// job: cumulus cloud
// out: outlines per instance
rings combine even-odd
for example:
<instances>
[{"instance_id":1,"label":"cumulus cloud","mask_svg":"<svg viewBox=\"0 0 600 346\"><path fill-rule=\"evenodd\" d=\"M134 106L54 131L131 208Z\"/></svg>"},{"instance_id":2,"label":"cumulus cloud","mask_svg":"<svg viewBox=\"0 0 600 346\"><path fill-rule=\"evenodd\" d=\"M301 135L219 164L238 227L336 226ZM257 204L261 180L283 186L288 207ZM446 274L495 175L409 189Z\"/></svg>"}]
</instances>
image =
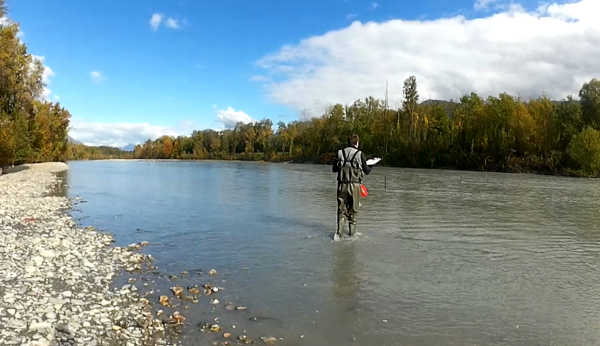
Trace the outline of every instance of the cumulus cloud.
<instances>
[{"instance_id":1,"label":"cumulus cloud","mask_svg":"<svg viewBox=\"0 0 600 346\"><path fill-rule=\"evenodd\" d=\"M96 83L100 83L104 78L101 72L95 71L91 71L90 74L90 78Z\"/></svg>"},{"instance_id":2,"label":"cumulus cloud","mask_svg":"<svg viewBox=\"0 0 600 346\"><path fill-rule=\"evenodd\" d=\"M170 28L175 29L179 28L179 22L176 20L172 18L168 18L166 21L165 25Z\"/></svg>"},{"instance_id":3,"label":"cumulus cloud","mask_svg":"<svg viewBox=\"0 0 600 346\"><path fill-rule=\"evenodd\" d=\"M149 22L149 24L153 31L156 31L158 28L164 17L165 16L161 13L154 13L151 18Z\"/></svg>"},{"instance_id":4,"label":"cumulus cloud","mask_svg":"<svg viewBox=\"0 0 600 346\"><path fill-rule=\"evenodd\" d=\"M48 86L51 82L51 77L53 77L54 73L51 68L45 65L45 58L44 56L40 56L32 55L33 59L41 62L44 68L44 70L42 76L42 81L45 85L43 89L42 93L40 97L43 100L49 101L50 99L51 91L48 87Z\"/></svg>"},{"instance_id":5,"label":"cumulus cloud","mask_svg":"<svg viewBox=\"0 0 600 346\"><path fill-rule=\"evenodd\" d=\"M230 106L225 110L219 110L217 116L218 114L218 122L224 126L224 128L229 129L234 128L237 122L248 123L254 121L251 117L242 111L236 111Z\"/></svg>"},{"instance_id":6,"label":"cumulus cloud","mask_svg":"<svg viewBox=\"0 0 600 346\"><path fill-rule=\"evenodd\" d=\"M159 26L163 23L167 27L171 29L177 29L181 27L180 22L177 20L171 17L166 18L164 14L160 13L154 13L151 18L149 22L150 27L154 31L158 30ZM184 25L187 25L188 21L184 19L183 21Z\"/></svg>"},{"instance_id":7,"label":"cumulus cloud","mask_svg":"<svg viewBox=\"0 0 600 346\"><path fill-rule=\"evenodd\" d=\"M136 144L142 143L149 139L154 140L159 137L165 135L177 136L181 134L189 135L189 132L182 133L181 129L167 126L159 126L146 123L139 123L135 124L129 123L106 123L90 122L73 120L70 135L77 140L82 142L86 145L95 146L104 146L121 147L131 143Z\"/></svg>"},{"instance_id":8,"label":"cumulus cloud","mask_svg":"<svg viewBox=\"0 0 600 346\"><path fill-rule=\"evenodd\" d=\"M392 20L380 23L370 22L365 24L355 21L348 27L305 39L297 44L285 46L279 50L260 59L257 63L276 81L264 84L266 93L276 102L299 109L306 109L313 115L320 115L327 106L338 102L347 104L368 96L383 97L385 85L388 80L391 101L396 102L401 98L403 80L413 74L417 77L418 89L422 99L455 99L474 90L483 96L505 92L524 97L537 96L543 93L556 100L571 94L576 95L582 84L594 77L600 77L600 60L593 58L600 55L600 0L581 0L570 4L547 4L535 10L527 11L517 4L483 18L469 19L462 16L424 21Z\"/></svg>"},{"instance_id":9,"label":"cumulus cloud","mask_svg":"<svg viewBox=\"0 0 600 346\"><path fill-rule=\"evenodd\" d=\"M178 136L183 135L188 136L195 130L203 130L207 128L206 126L199 126L196 121L186 119L180 120L177 126L164 126L154 125L147 123L109 123L93 122L77 119L73 119L71 128L69 132L70 136L86 145L93 146L102 146L121 147L131 144L138 144L143 143L149 139L153 140L164 135L173 136ZM246 123L252 122L254 120L242 111L237 111L230 107L225 110L217 110L216 105L214 108L217 113L217 118L214 122L219 125L211 128L216 131L233 128L238 121Z\"/></svg>"},{"instance_id":10,"label":"cumulus cloud","mask_svg":"<svg viewBox=\"0 0 600 346\"><path fill-rule=\"evenodd\" d=\"M0 26L7 26L11 25L16 24L15 22L8 17L4 16L1 16L0 19ZM17 39L22 42L23 38L24 38L25 34L24 32L20 30L20 27L16 35Z\"/></svg>"}]
</instances>

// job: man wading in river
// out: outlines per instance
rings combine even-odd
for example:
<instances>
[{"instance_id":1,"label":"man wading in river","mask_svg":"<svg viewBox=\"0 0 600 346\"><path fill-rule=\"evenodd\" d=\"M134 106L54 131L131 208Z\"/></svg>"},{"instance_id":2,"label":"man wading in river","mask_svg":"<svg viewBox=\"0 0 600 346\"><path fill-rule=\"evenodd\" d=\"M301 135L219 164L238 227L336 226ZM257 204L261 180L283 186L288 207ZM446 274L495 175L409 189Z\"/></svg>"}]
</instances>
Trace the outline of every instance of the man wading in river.
<instances>
[{"instance_id":1,"label":"man wading in river","mask_svg":"<svg viewBox=\"0 0 600 346\"><path fill-rule=\"evenodd\" d=\"M364 175L368 175L372 169L367 163L364 153L358 150L359 142L359 136L355 134L348 137L348 146L338 151L337 155L333 161L332 172L337 173L337 203L338 207L337 212L337 230L334 236L334 240L340 240L343 236L347 217L349 225L349 237L356 234L358 208L361 196L361 185Z\"/></svg>"}]
</instances>

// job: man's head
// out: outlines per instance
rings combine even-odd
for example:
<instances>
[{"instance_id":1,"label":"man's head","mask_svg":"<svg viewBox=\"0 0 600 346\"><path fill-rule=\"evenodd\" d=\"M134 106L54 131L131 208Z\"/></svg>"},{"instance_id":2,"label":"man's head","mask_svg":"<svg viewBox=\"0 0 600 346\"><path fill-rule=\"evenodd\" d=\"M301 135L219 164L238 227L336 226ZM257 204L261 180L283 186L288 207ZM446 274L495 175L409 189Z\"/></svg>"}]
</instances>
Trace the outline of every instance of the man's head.
<instances>
[{"instance_id":1,"label":"man's head","mask_svg":"<svg viewBox=\"0 0 600 346\"><path fill-rule=\"evenodd\" d=\"M355 134L348 136L348 145L353 146L357 148L358 148L359 144L359 136Z\"/></svg>"}]
</instances>

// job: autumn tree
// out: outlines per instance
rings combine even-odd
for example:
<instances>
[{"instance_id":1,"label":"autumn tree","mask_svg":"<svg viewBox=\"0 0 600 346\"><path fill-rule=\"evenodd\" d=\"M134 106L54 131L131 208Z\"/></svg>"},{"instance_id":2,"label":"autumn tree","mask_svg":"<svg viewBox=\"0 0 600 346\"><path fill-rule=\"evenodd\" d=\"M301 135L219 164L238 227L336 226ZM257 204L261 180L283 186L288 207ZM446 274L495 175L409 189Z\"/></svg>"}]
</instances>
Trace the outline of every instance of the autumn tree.
<instances>
[{"instance_id":1,"label":"autumn tree","mask_svg":"<svg viewBox=\"0 0 600 346\"><path fill-rule=\"evenodd\" d=\"M361 137L361 148L367 156L378 156L383 158L382 164L401 167L452 168L475 170L590 175L595 176L600 171L597 120L598 83L594 79L582 86L579 101L570 96L560 101L552 101L545 96L529 100L524 100L506 93L482 97L474 92L464 95L455 101L433 100L419 101L416 78L410 77L405 80L403 91L404 101L395 109L390 108L386 95L383 101L370 96L347 105L335 104L327 108L321 115L303 121L279 122L275 133L270 119L247 123L239 122L233 128L220 131L208 130L194 130L190 136L161 137L137 146L130 156L140 158L213 159L217 158L329 163L337 150L346 144L347 134L356 133ZM41 143L47 143L48 119L57 117L50 106L35 108L36 121L27 125L33 136L30 142L31 151L26 150L28 139L22 140L21 157L47 155ZM0 130L0 152L14 151L14 138L20 138L13 132L25 127L21 120L21 125ZM127 155L104 151L78 149L75 153L79 157ZM11 117L0 116L0 121L13 121Z\"/></svg>"},{"instance_id":2,"label":"autumn tree","mask_svg":"<svg viewBox=\"0 0 600 346\"><path fill-rule=\"evenodd\" d=\"M66 160L68 154L67 137L70 118L70 113L59 105L43 99L42 92L45 86L42 79L44 68L43 63L27 52L27 47L18 39L19 25L5 18L0 26L0 167L10 165L34 162ZM5 16L8 12L5 1L0 0L0 17Z\"/></svg>"}]
</instances>

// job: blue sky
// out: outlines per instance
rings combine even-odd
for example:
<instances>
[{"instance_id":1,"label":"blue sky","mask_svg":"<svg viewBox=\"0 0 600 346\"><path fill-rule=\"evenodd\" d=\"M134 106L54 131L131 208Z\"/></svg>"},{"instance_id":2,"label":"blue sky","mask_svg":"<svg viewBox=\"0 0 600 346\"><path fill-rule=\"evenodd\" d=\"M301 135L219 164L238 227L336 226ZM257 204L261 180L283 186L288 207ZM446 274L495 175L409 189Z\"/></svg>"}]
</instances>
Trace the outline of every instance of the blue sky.
<instances>
[{"instance_id":1,"label":"blue sky","mask_svg":"<svg viewBox=\"0 0 600 346\"><path fill-rule=\"evenodd\" d=\"M506 50L506 69L518 62L540 66L543 62L568 66L541 51L536 55L510 52L524 46L516 37L523 34L523 28L533 28L532 43L547 37L548 26L539 17L549 17L558 25L568 23L565 13L586 23L586 27L598 30L598 25L586 13L599 7L592 0L574 1L580 11L573 11L559 3L551 10L540 10L538 1L520 1L520 7L497 0L477 4L468 0L380 1L347 0L259 1L128 0L124 1L38 0L8 0L11 18L21 24L22 38L32 54L43 57L51 72L48 76L51 100L59 100L72 114L73 136L89 144L123 145L163 134L188 134L194 129L229 127L236 120L258 120L267 117L275 122L296 120L300 109L308 109L312 117L324 112L326 105L337 102L348 103L371 94L380 98L387 79L391 81L391 94L400 95L402 79L414 73L421 82L423 97L453 97L472 90L493 93L499 91L530 92L575 92L578 84L600 70L598 63L589 62L573 82L563 83L554 90L546 90L573 71L567 70L548 78L543 69L534 73L534 82L530 83L493 70L490 64L503 65L502 54ZM549 38L559 49L569 43L569 37ZM150 23L153 15L163 14L156 29ZM563 31L574 35L586 30L573 27ZM466 20L439 21L459 15L465 16ZM506 17L491 17L504 12ZM415 21L408 24L397 19Z\"/></svg>"}]
</instances>

